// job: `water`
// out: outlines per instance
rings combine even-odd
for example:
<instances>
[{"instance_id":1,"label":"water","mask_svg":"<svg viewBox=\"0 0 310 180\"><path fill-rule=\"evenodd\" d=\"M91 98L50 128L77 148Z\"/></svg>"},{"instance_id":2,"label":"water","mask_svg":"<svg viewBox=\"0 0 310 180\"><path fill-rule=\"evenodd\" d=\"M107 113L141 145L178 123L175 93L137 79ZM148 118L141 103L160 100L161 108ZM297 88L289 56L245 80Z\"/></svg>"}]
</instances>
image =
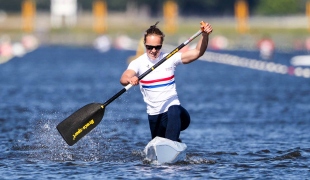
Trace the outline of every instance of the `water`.
<instances>
[{"instance_id":1,"label":"water","mask_svg":"<svg viewBox=\"0 0 310 180\"><path fill-rule=\"evenodd\" d=\"M185 161L170 165L155 165L144 160L143 149L150 139L144 104L138 88L134 87L117 99L107 107L102 122L91 132L71 148L63 140L55 128L57 124L79 108L91 102L104 102L121 89L119 79L126 66L128 57L134 55L134 51L120 51L112 50L106 53L100 53L89 47L73 47L49 46L40 48L21 58L15 58L8 62L0 65L0 142L0 179L160 179L307 179L310 175L310 135L309 131L310 121L310 79L284 74L280 74L221 64L199 61L177 69L176 81L181 102L191 115L192 122L189 128L181 134L181 139L188 145L188 153ZM291 57L303 52L276 52L274 62L288 64ZM222 52L247 58L258 59L258 52L234 51Z\"/></svg>"}]
</instances>

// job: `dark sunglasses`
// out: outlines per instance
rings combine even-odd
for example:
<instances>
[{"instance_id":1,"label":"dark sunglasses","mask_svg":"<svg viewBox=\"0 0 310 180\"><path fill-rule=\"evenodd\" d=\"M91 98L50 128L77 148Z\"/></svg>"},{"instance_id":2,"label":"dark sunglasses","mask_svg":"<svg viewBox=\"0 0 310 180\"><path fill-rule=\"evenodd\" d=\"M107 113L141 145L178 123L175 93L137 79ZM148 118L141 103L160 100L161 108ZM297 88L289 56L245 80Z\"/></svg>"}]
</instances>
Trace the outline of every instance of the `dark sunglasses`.
<instances>
[{"instance_id":1,"label":"dark sunglasses","mask_svg":"<svg viewBox=\"0 0 310 180\"><path fill-rule=\"evenodd\" d=\"M146 49L150 50L154 50L152 49L155 48L155 50L160 50L162 47L162 45L153 46L149 45L145 45Z\"/></svg>"}]
</instances>

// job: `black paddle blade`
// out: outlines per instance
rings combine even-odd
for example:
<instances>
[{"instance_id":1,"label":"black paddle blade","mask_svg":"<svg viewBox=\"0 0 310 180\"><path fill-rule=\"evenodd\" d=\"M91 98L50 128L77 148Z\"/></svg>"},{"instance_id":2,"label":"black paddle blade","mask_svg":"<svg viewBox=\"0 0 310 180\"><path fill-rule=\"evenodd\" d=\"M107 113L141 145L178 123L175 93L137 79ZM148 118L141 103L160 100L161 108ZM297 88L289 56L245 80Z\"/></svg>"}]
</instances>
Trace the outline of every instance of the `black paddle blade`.
<instances>
[{"instance_id":1,"label":"black paddle blade","mask_svg":"<svg viewBox=\"0 0 310 180\"><path fill-rule=\"evenodd\" d=\"M93 103L86 105L75 112L67 118L57 125L57 129L62 136L66 143L71 146L73 145L79 140L83 137L99 124L102 119L104 114L105 108L103 104L96 103Z\"/></svg>"}]
</instances>

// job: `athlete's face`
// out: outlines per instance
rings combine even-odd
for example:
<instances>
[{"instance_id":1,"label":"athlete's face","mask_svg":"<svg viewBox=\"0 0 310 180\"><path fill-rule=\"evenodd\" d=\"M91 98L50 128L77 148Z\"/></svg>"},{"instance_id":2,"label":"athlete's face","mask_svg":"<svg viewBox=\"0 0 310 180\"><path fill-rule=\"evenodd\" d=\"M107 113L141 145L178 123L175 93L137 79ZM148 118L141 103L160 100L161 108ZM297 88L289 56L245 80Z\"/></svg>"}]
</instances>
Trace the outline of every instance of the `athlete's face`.
<instances>
[{"instance_id":1,"label":"athlete's face","mask_svg":"<svg viewBox=\"0 0 310 180\"><path fill-rule=\"evenodd\" d=\"M153 60L157 58L159 56L161 47L162 47L161 37L159 35L151 34L153 35L148 35L146 38L145 45L147 54L149 58Z\"/></svg>"}]
</instances>

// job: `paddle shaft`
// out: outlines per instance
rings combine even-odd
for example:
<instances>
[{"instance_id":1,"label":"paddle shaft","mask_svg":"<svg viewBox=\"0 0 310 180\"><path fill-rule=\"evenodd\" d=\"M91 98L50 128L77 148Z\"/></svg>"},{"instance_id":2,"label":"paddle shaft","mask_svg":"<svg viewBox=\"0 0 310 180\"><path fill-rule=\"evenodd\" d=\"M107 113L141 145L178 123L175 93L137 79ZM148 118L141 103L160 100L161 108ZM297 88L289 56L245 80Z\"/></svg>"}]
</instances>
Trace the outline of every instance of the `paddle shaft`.
<instances>
[{"instance_id":1,"label":"paddle shaft","mask_svg":"<svg viewBox=\"0 0 310 180\"><path fill-rule=\"evenodd\" d=\"M142 79L151 72L155 69L165 61L168 59L180 50L185 46L188 44L202 33L202 30L200 30L197 32L187 40L181 44L176 48L168 54L157 63L153 66L150 68L145 72L138 77L138 80L140 80ZM133 86L130 84L129 84L126 86L117 93L112 97L106 101L103 105L105 107L116 99L125 92Z\"/></svg>"}]
</instances>

